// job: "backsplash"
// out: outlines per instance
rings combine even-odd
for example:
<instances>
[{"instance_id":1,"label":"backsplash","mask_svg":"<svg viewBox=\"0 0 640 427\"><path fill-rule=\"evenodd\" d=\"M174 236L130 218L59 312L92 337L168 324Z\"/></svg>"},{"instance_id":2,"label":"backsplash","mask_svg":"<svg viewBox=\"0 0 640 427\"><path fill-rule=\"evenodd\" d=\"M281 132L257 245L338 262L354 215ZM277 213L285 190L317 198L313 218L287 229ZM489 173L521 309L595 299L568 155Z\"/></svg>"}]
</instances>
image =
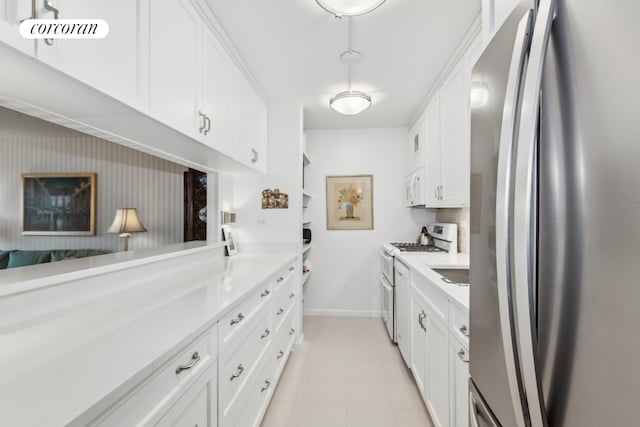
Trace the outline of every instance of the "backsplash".
<instances>
[{"instance_id":1,"label":"backsplash","mask_svg":"<svg viewBox=\"0 0 640 427\"><path fill-rule=\"evenodd\" d=\"M469 253L469 228L470 212L469 208L444 208L442 209L435 209L436 215L436 222L456 223L458 226L458 252Z\"/></svg>"}]
</instances>

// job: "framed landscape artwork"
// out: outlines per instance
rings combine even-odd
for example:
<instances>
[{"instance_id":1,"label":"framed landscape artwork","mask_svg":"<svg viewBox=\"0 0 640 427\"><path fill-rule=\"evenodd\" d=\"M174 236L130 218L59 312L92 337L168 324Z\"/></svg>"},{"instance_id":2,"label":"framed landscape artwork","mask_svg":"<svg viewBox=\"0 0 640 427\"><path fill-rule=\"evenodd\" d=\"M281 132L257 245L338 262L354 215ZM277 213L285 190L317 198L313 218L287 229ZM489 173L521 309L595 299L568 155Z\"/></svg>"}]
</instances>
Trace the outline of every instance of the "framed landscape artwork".
<instances>
[{"instance_id":1,"label":"framed landscape artwork","mask_svg":"<svg viewBox=\"0 0 640 427\"><path fill-rule=\"evenodd\" d=\"M95 235L96 207L96 173L41 173L37 174L22 174L22 235L53 235L80 236Z\"/></svg>"},{"instance_id":2,"label":"framed landscape artwork","mask_svg":"<svg viewBox=\"0 0 640 427\"><path fill-rule=\"evenodd\" d=\"M373 175L356 175L352 176L326 176L327 204L327 230L358 230L373 229Z\"/></svg>"}]
</instances>

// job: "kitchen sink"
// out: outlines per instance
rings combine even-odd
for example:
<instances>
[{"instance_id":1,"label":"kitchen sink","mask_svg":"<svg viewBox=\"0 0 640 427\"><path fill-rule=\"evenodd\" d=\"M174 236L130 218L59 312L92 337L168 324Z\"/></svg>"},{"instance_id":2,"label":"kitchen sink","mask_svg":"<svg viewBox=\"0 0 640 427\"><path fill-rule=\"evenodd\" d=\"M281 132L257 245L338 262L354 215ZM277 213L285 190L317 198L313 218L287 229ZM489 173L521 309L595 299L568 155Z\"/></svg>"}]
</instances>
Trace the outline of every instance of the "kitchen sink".
<instances>
[{"instance_id":1,"label":"kitchen sink","mask_svg":"<svg viewBox=\"0 0 640 427\"><path fill-rule=\"evenodd\" d=\"M444 282L461 286L468 286L469 282L469 269L434 269L432 270L441 275Z\"/></svg>"}]
</instances>

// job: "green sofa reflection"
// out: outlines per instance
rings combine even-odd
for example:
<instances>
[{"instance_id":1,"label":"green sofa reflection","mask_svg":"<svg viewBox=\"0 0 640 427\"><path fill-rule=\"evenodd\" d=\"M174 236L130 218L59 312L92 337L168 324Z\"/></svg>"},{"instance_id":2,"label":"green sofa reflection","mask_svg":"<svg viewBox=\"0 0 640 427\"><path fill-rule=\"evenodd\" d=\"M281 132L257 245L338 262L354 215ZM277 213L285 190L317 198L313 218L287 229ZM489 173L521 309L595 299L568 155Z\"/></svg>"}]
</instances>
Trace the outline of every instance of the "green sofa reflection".
<instances>
[{"instance_id":1,"label":"green sofa reflection","mask_svg":"<svg viewBox=\"0 0 640 427\"><path fill-rule=\"evenodd\" d=\"M106 254L110 253L113 251L90 249L79 249L75 250L16 250L0 251L0 269L14 268L46 263Z\"/></svg>"}]
</instances>

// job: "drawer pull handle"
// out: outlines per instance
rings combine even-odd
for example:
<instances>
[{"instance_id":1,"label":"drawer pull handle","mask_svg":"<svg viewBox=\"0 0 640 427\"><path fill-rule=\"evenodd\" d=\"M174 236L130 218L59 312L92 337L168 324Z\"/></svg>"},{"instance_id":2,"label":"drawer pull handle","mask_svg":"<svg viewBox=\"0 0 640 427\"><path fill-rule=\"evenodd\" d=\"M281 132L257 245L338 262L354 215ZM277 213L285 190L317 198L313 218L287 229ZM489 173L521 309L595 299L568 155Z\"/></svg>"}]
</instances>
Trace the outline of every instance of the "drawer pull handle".
<instances>
[{"instance_id":1,"label":"drawer pull handle","mask_svg":"<svg viewBox=\"0 0 640 427\"><path fill-rule=\"evenodd\" d=\"M276 314L278 316L279 316L284 313L284 309L282 308L280 308Z\"/></svg>"},{"instance_id":2,"label":"drawer pull handle","mask_svg":"<svg viewBox=\"0 0 640 427\"><path fill-rule=\"evenodd\" d=\"M265 385L266 386L262 387L261 392L263 392L269 389L269 388L271 384L268 380L265 380Z\"/></svg>"},{"instance_id":3,"label":"drawer pull handle","mask_svg":"<svg viewBox=\"0 0 640 427\"><path fill-rule=\"evenodd\" d=\"M244 318L245 317L242 313L238 313L237 317L236 318L231 320L230 325L232 326L236 324L241 322Z\"/></svg>"},{"instance_id":4,"label":"drawer pull handle","mask_svg":"<svg viewBox=\"0 0 640 427\"><path fill-rule=\"evenodd\" d=\"M457 356L465 363L469 363L469 358L464 356L466 356L466 353L464 349L460 349L457 353Z\"/></svg>"},{"instance_id":5,"label":"drawer pull handle","mask_svg":"<svg viewBox=\"0 0 640 427\"><path fill-rule=\"evenodd\" d=\"M263 292L262 292L260 296L264 298L265 297L269 295L270 293L270 292L268 289L266 290Z\"/></svg>"},{"instance_id":6,"label":"drawer pull handle","mask_svg":"<svg viewBox=\"0 0 640 427\"><path fill-rule=\"evenodd\" d=\"M265 329L264 333L261 335L261 339L263 339L269 336L271 331L269 329Z\"/></svg>"},{"instance_id":7,"label":"drawer pull handle","mask_svg":"<svg viewBox=\"0 0 640 427\"><path fill-rule=\"evenodd\" d=\"M284 279L283 277L279 277L276 282L279 283L280 283L285 280Z\"/></svg>"},{"instance_id":8,"label":"drawer pull handle","mask_svg":"<svg viewBox=\"0 0 640 427\"><path fill-rule=\"evenodd\" d=\"M276 358L277 360L281 359L284 355L284 352L281 350L280 350L277 357Z\"/></svg>"},{"instance_id":9,"label":"drawer pull handle","mask_svg":"<svg viewBox=\"0 0 640 427\"><path fill-rule=\"evenodd\" d=\"M175 373L179 375L182 371L191 369L194 366L199 362L200 358L199 354L198 352L194 352L191 359L192 359L190 363L186 365L181 365L177 367Z\"/></svg>"},{"instance_id":10,"label":"drawer pull handle","mask_svg":"<svg viewBox=\"0 0 640 427\"><path fill-rule=\"evenodd\" d=\"M292 299L295 295L296 294L292 293L289 295L289 299Z\"/></svg>"},{"instance_id":11,"label":"drawer pull handle","mask_svg":"<svg viewBox=\"0 0 640 427\"><path fill-rule=\"evenodd\" d=\"M288 271L290 271L290 272L295 270L295 267L292 266L291 268L290 266Z\"/></svg>"},{"instance_id":12,"label":"drawer pull handle","mask_svg":"<svg viewBox=\"0 0 640 427\"><path fill-rule=\"evenodd\" d=\"M464 336L469 337L469 331L467 325L462 325L459 329L459 330Z\"/></svg>"},{"instance_id":13,"label":"drawer pull handle","mask_svg":"<svg viewBox=\"0 0 640 427\"><path fill-rule=\"evenodd\" d=\"M244 370L244 366L243 368L242 364L239 364L235 373L231 375L230 380L231 381L241 376Z\"/></svg>"},{"instance_id":14,"label":"drawer pull handle","mask_svg":"<svg viewBox=\"0 0 640 427\"><path fill-rule=\"evenodd\" d=\"M291 328L289 334L289 335L293 335L295 333L295 329L293 328Z\"/></svg>"}]
</instances>

